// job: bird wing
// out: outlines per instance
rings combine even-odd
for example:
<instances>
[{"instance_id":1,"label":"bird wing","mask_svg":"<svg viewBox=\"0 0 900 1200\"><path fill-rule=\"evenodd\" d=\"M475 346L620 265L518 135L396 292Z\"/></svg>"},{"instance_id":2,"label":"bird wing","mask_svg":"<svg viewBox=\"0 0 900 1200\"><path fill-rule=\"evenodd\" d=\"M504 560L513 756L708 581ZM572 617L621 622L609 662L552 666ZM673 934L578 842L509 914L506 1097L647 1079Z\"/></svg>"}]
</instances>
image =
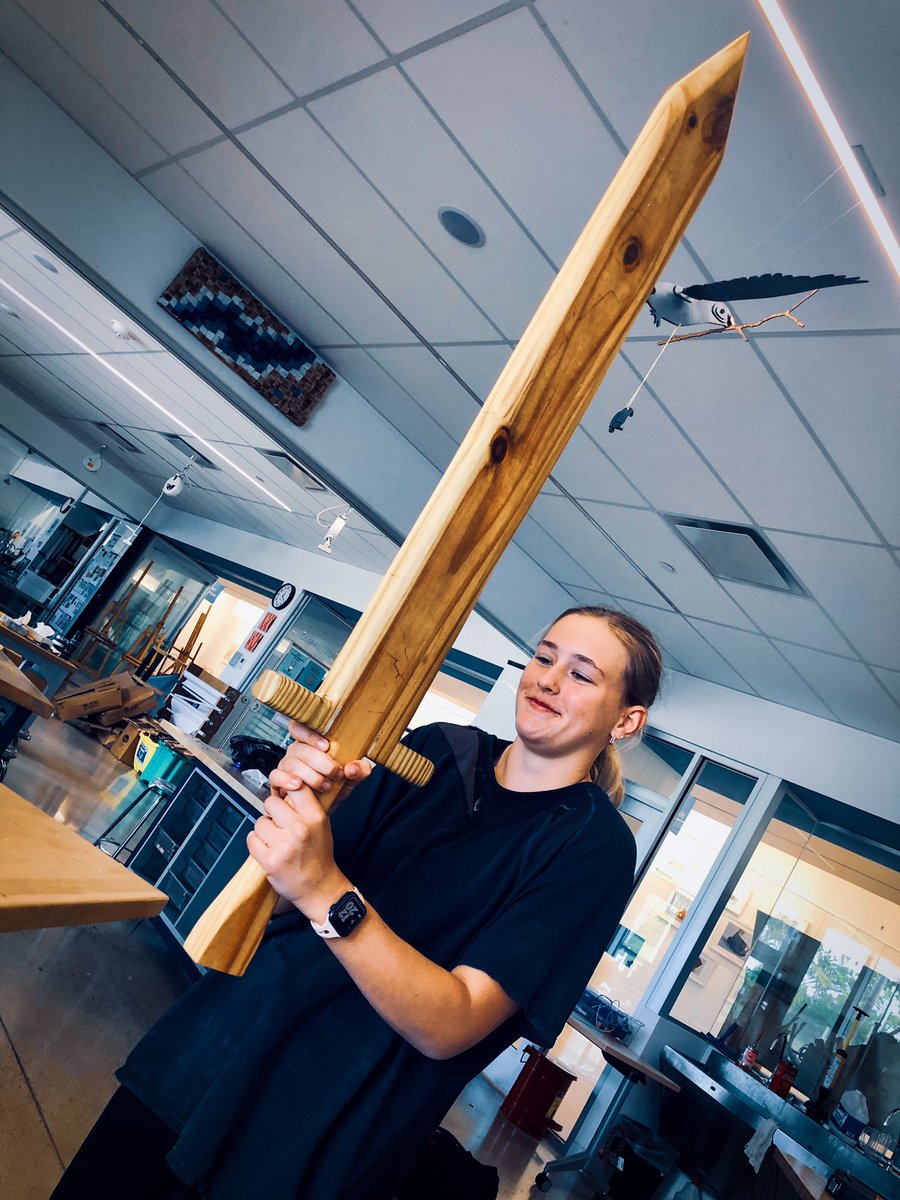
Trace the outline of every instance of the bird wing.
<instances>
[{"instance_id":1,"label":"bird wing","mask_svg":"<svg viewBox=\"0 0 900 1200\"><path fill-rule=\"evenodd\" d=\"M712 301L735 301L785 296L816 289L869 282L861 278L830 274L797 276L774 273L687 286L681 289L683 294L694 299Z\"/></svg>"}]
</instances>

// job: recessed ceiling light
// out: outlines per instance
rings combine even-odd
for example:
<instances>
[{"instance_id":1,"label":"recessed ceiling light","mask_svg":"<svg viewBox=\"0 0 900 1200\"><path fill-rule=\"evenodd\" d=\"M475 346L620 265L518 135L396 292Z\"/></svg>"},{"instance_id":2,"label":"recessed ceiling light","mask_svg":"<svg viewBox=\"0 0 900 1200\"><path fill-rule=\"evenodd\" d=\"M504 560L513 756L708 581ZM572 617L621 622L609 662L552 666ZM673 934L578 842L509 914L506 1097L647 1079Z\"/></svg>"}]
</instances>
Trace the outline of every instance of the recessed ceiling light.
<instances>
[{"instance_id":1,"label":"recessed ceiling light","mask_svg":"<svg viewBox=\"0 0 900 1200\"><path fill-rule=\"evenodd\" d=\"M58 270L57 266L48 258L35 252L32 257L37 264L50 273L57 274Z\"/></svg>"},{"instance_id":2,"label":"recessed ceiling light","mask_svg":"<svg viewBox=\"0 0 900 1200\"><path fill-rule=\"evenodd\" d=\"M666 571L670 573L676 573L676 568L670 563L665 561L661 561L660 566Z\"/></svg>"},{"instance_id":3,"label":"recessed ceiling light","mask_svg":"<svg viewBox=\"0 0 900 1200\"><path fill-rule=\"evenodd\" d=\"M8 316L13 318L20 319L20 314L13 308L9 305L3 302L0 302L0 311L1 311Z\"/></svg>"},{"instance_id":4,"label":"recessed ceiling light","mask_svg":"<svg viewBox=\"0 0 900 1200\"><path fill-rule=\"evenodd\" d=\"M478 248L484 245L486 239L483 231L480 227L470 216L458 209L450 206L442 206L438 211L438 219L445 230L452 237L463 244L474 248Z\"/></svg>"}]
</instances>

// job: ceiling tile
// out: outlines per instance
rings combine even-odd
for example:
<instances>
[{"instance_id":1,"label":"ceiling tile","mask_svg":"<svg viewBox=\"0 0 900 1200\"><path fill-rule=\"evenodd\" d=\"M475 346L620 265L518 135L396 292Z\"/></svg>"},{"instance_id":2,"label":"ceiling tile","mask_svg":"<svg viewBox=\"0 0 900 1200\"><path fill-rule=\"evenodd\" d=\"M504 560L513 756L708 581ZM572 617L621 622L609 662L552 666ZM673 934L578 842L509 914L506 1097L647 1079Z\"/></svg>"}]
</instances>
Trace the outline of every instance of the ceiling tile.
<instances>
[{"instance_id":1,"label":"ceiling tile","mask_svg":"<svg viewBox=\"0 0 900 1200\"><path fill-rule=\"evenodd\" d=\"M900 571L888 551L879 547L770 532L770 539L803 583L832 618L855 650L868 662L893 669L900 666Z\"/></svg>"},{"instance_id":2,"label":"ceiling tile","mask_svg":"<svg viewBox=\"0 0 900 1200\"><path fill-rule=\"evenodd\" d=\"M814 600L787 592L737 583L723 581L723 586L760 629L767 635L836 654L852 655L853 651L848 642Z\"/></svg>"},{"instance_id":3,"label":"ceiling tile","mask_svg":"<svg viewBox=\"0 0 900 1200\"><path fill-rule=\"evenodd\" d=\"M495 345L441 345L439 349L442 356L476 393L482 400L486 400L498 379L511 353L510 347L503 344Z\"/></svg>"},{"instance_id":4,"label":"ceiling tile","mask_svg":"<svg viewBox=\"0 0 900 1200\"><path fill-rule=\"evenodd\" d=\"M54 5L52 17L47 3L31 0L22 8L10 2L3 7L3 51L27 73L63 110L69 114L129 171L137 170L166 156L170 136L163 142L159 141L116 100L113 78L106 79L102 87L91 75L79 53L78 42L82 33L97 49L103 44L96 35L98 24L109 28L113 23L98 5L77 0L66 6ZM143 58L163 80L163 73L132 43L135 54ZM113 77L119 64L113 55L109 73ZM179 91L170 81L164 80L170 90ZM123 30L120 37L130 42Z\"/></svg>"},{"instance_id":5,"label":"ceiling tile","mask_svg":"<svg viewBox=\"0 0 900 1200\"><path fill-rule=\"evenodd\" d=\"M727 479L736 496L759 525L819 534L863 539L872 535L871 528L847 490L755 355L747 345L702 339L698 342L671 346L653 376L654 387L719 475ZM643 346L632 351L640 369L650 366L649 347ZM648 362L639 357L643 350Z\"/></svg>"},{"instance_id":6,"label":"ceiling tile","mask_svg":"<svg viewBox=\"0 0 900 1200\"><path fill-rule=\"evenodd\" d=\"M498 332L463 294L460 289L307 113L295 110L241 134L241 142L347 253L429 340L459 341L493 339ZM371 236L376 227L379 237Z\"/></svg>"},{"instance_id":7,"label":"ceiling tile","mask_svg":"<svg viewBox=\"0 0 900 1200\"><path fill-rule=\"evenodd\" d=\"M894 704L868 668L860 662L831 655L816 650L785 643L780 647L785 655L798 669L844 723L882 737L900 741L900 707Z\"/></svg>"},{"instance_id":8,"label":"ceiling tile","mask_svg":"<svg viewBox=\"0 0 900 1200\"><path fill-rule=\"evenodd\" d=\"M494 7L494 0L419 0L413 5L398 4L393 0L356 0L356 8L390 49L396 52L437 36L462 23L478 16Z\"/></svg>"},{"instance_id":9,"label":"ceiling tile","mask_svg":"<svg viewBox=\"0 0 900 1200\"><path fill-rule=\"evenodd\" d=\"M488 314L506 337L519 337L555 277L552 268L397 70L384 71L330 94L310 106L311 111L484 312ZM461 210L476 221L485 233L485 244L478 249L458 243L439 225L438 210L448 205Z\"/></svg>"},{"instance_id":10,"label":"ceiling tile","mask_svg":"<svg viewBox=\"0 0 900 1200\"><path fill-rule=\"evenodd\" d=\"M877 338L877 351L873 338L836 337L807 339L801 337L768 342L765 347L766 356L817 431L847 483L861 501L888 541L900 546L900 506L898 502L897 465L900 460L900 422L897 415L900 374L900 334ZM892 314L900 314L900 294Z\"/></svg>"},{"instance_id":11,"label":"ceiling tile","mask_svg":"<svg viewBox=\"0 0 900 1200\"><path fill-rule=\"evenodd\" d=\"M567 551L602 589L624 600L656 601L660 598L657 592L630 564L587 516L566 498L539 494L531 509L531 515L538 524Z\"/></svg>"},{"instance_id":12,"label":"ceiling tile","mask_svg":"<svg viewBox=\"0 0 900 1200\"><path fill-rule=\"evenodd\" d=\"M805 682L797 669L763 636L745 631L694 619L691 623L747 681L759 695L768 700L833 720L835 715Z\"/></svg>"},{"instance_id":13,"label":"ceiling tile","mask_svg":"<svg viewBox=\"0 0 900 1200\"><path fill-rule=\"evenodd\" d=\"M257 0L218 0L219 5L235 23L247 39L295 94L302 96L380 61L384 56L383 51L348 6L329 0L305 0L301 6L294 0L269 0L261 6Z\"/></svg>"},{"instance_id":14,"label":"ceiling tile","mask_svg":"<svg viewBox=\"0 0 900 1200\"><path fill-rule=\"evenodd\" d=\"M654 634L664 651L664 655L671 655L675 657L687 673L740 691L753 693L753 689L691 623L679 614L630 601L625 607L628 612L646 625Z\"/></svg>"},{"instance_id":15,"label":"ceiling tile","mask_svg":"<svg viewBox=\"0 0 900 1200\"><path fill-rule=\"evenodd\" d=\"M468 433L471 425L480 410L478 404L425 347L400 347L372 348L370 354L418 403L459 444Z\"/></svg>"},{"instance_id":16,"label":"ceiling tile","mask_svg":"<svg viewBox=\"0 0 900 1200\"><path fill-rule=\"evenodd\" d=\"M177 0L156 0L151 6L140 0L116 0L116 8L147 43L152 52L160 56L180 77L194 94L229 127L260 116L291 100L291 94L259 57L247 53L246 42L216 7L207 0L193 0L189 7Z\"/></svg>"},{"instance_id":17,"label":"ceiling tile","mask_svg":"<svg viewBox=\"0 0 900 1200\"><path fill-rule=\"evenodd\" d=\"M640 381L619 354L614 360L582 423L604 452L641 494L642 500L661 511L731 521L747 521L747 514L649 392L643 388L634 401L634 413L621 431L610 434L608 428L612 416L628 404Z\"/></svg>"},{"instance_id":18,"label":"ceiling tile","mask_svg":"<svg viewBox=\"0 0 900 1200\"><path fill-rule=\"evenodd\" d=\"M634 488L620 468L608 458L587 433L578 427L565 447L552 472L554 477L574 496L580 499L644 506L645 502L640 493ZM602 514L598 514L598 519L602 521Z\"/></svg>"},{"instance_id":19,"label":"ceiling tile","mask_svg":"<svg viewBox=\"0 0 900 1200\"><path fill-rule=\"evenodd\" d=\"M474 160L556 264L561 265L621 163L621 154L531 14L522 8L419 55L404 65L407 72Z\"/></svg>"},{"instance_id":20,"label":"ceiling tile","mask_svg":"<svg viewBox=\"0 0 900 1200\"><path fill-rule=\"evenodd\" d=\"M624 547L638 566L683 613L748 629L751 623L720 584L685 545L661 516L651 510L587 504L587 508L618 544ZM660 565L665 561L676 568L673 574Z\"/></svg>"},{"instance_id":21,"label":"ceiling tile","mask_svg":"<svg viewBox=\"0 0 900 1200\"><path fill-rule=\"evenodd\" d=\"M515 533L515 543L556 581L574 593L576 589L586 589L598 593L597 582L532 516L526 516Z\"/></svg>"},{"instance_id":22,"label":"ceiling tile","mask_svg":"<svg viewBox=\"0 0 900 1200\"><path fill-rule=\"evenodd\" d=\"M877 677L887 689L893 697L897 704L900 705L900 671L889 670L874 666L873 671Z\"/></svg>"},{"instance_id":23,"label":"ceiling tile","mask_svg":"<svg viewBox=\"0 0 900 1200\"><path fill-rule=\"evenodd\" d=\"M173 164L143 176L141 184L189 228L203 245L230 269L235 276L313 347L328 343L343 343L353 338L285 268L276 241L271 252L260 242L258 229L252 237L224 206L240 215L240 203L232 204L214 179L208 193L181 164ZM219 156L229 158L236 169L245 161L229 144L209 151L209 161ZM188 165L202 177L207 159L203 156L192 156ZM338 271L349 273L348 268L329 251L329 256ZM373 300L372 307L386 314L386 306ZM388 326L395 332L399 324L391 316ZM233 179L231 172L224 172L225 178ZM173 275L179 264L173 264Z\"/></svg>"},{"instance_id":24,"label":"ceiling tile","mask_svg":"<svg viewBox=\"0 0 900 1200\"><path fill-rule=\"evenodd\" d=\"M369 351L358 348L329 350L328 360L346 382L361 392L365 388L365 399L439 469L445 469L458 448L458 444L448 432L423 408L378 364L374 362Z\"/></svg>"},{"instance_id":25,"label":"ceiling tile","mask_svg":"<svg viewBox=\"0 0 900 1200\"><path fill-rule=\"evenodd\" d=\"M156 142L172 155L216 135L218 129L163 69L96 0L69 0L62 6L53 0L24 0L29 12L55 40L62 44L89 76L100 80L110 97L111 119L117 103ZM79 79L76 91L68 84L67 96L73 117L93 134L109 126L109 119L97 127L96 120L99 101L93 90ZM115 138L118 144L131 125L123 121ZM92 114L96 121L93 129L88 118Z\"/></svg>"}]
</instances>

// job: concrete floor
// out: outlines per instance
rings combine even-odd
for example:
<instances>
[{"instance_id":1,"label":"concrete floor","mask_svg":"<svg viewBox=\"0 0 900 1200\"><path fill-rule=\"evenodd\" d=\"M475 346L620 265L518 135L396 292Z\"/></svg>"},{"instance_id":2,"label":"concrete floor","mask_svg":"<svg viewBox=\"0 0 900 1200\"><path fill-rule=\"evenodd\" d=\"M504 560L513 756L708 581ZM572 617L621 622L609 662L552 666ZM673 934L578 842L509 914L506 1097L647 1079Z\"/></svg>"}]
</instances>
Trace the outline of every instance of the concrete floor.
<instances>
[{"instance_id":1,"label":"concrete floor","mask_svg":"<svg viewBox=\"0 0 900 1200\"><path fill-rule=\"evenodd\" d=\"M63 1170L115 1088L114 1071L137 1040L188 984L188 976L148 920L5 934L0 937L0 1182L2 1200L46 1200ZM137 777L80 729L54 721L35 721L30 741L22 743L4 781L10 788L93 840L134 793ZM536 1173L556 1152L524 1134L498 1113L502 1097L481 1077L467 1087L443 1123L482 1161L496 1165L501 1177L500 1200L516 1200L540 1194L530 1186ZM554 1181L552 1195L557 1200L592 1197L597 1190L578 1174L564 1173Z\"/></svg>"}]
</instances>

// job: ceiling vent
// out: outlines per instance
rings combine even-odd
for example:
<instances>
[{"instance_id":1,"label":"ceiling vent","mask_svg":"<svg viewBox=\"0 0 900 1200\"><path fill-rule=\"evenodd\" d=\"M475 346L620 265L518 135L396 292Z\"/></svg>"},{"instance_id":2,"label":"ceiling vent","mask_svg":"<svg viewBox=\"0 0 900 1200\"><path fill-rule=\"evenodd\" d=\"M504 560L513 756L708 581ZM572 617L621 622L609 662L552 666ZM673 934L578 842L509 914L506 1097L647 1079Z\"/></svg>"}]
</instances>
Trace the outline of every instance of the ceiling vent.
<instances>
[{"instance_id":1,"label":"ceiling vent","mask_svg":"<svg viewBox=\"0 0 900 1200\"><path fill-rule=\"evenodd\" d=\"M193 457L196 465L208 470L220 470L218 466L178 434L162 433L161 436L182 452L188 458Z\"/></svg>"},{"instance_id":2,"label":"ceiling vent","mask_svg":"<svg viewBox=\"0 0 900 1200\"><path fill-rule=\"evenodd\" d=\"M130 453L137 454L141 454L144 452L142 448L132 442L122 434L113 426L107 423L101 422L95 422L96 427L101 431L104 437L108 439L107 445L120 448Z\"/></svg>"},{"instance_id":3,"label":"ceiling vent","mask_svg":"<svg viewBox=\"0 0 900 1200\"><path fill-rule=\"evenodd\" d=\"M274 465L280 471L286 475L297 485L310 491L322 492L326 490L325 485L304 468L292 457L282 451L275 450L261 449L260 453Z\"/></svg>"},{"instance_id":4,"label":"ceiling vent","mask_svg":"<svg viewBox=\"0 0 900 1200\"><path fill-rule=\"evenodd\" d=\"M806 596L806 591L777 553L755 528L708 520L666 515L666 519L695 555L716 578Z\"/></svg>"}]
</instances>

